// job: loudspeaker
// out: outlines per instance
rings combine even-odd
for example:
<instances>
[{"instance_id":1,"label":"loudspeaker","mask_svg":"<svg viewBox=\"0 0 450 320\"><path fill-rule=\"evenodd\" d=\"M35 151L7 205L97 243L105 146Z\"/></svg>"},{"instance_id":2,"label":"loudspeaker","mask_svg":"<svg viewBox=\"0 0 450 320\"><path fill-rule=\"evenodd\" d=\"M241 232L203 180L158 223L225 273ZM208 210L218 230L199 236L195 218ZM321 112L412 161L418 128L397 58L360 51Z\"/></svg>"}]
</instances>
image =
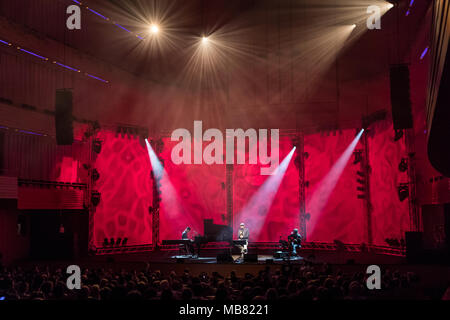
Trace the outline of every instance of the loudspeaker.
<instances>
[{"instance_id":1,"label":"loudspeaker","mask_svg":"<svg viewBox=\"0 0 450 320\"><path fill-rule=\"evenodd\" d=\"M445 241L447 248L447 249L450 253L450 203L446 203L445 205L444 203L444 227L445 237Z\"/></svg>"},{"instance_id":2,"label":"loudspeaker","mask_svg":"<svg viewBox=\"0 0 450 320\"><path fill-rule=\"evenodd\" d=\"M234 261L231 255L226 253L224 254L218 254L216 258L218 263L227 263L234 262Z\"/></svg>"},{"instance_id":3,"label":"loudspeaker","mask_svg":"<svg viewBox=\"0 0 450 320\"><path fill-rule=\"evenodd\" d=\"M405 64L398 65L394 65L390 67L390 92L392 113L393 125L395 130L404 129L408 129L413 127L413 123L411 106L410 95L410 86L409 67Z\"/></svg>"},{"instance_id":4,"label":"loudspeaker","mask_svg":"<svg viewBox=\"0 0 450 320\"><path fill-rule=\"evenodd\" d=\"M406 252L406 256L408 261L417 261L420 256L423 252L423 236L422 232L405 232Z\"/></svg>"},{"instance_id":5,"label":"loudspeaker","mask_svg":"<svg viewBox=\"0 0 450 320\"><path fill-rule=\"evenodd\" d=\"M244 262L258 262L258 255L256 254L251 254L249 253L244 255Z\"/></svg>"},{"instance_id":6,"label":"loudspeaker","mask_svg":"<svg viewBox=\"0 0 450 320\"><path fill-rule=\"evenodd\" d=\"M56 139L58 145L71 145L73 142L73 118L72 114L73 104L73 100L72 91L68 89L57 89L55 99L55 119Z\"/></svg>"},{"instance_id":7,"label":"loudspeaker","mask_svg":"<svg viewBox=\"0 0 450 320\"><path fill-rule=\"evenodd\" d=\"M5 158L4 145L5 136L4 132L0 131L0 153L1 151L0 158L0 174L5 174L5 172L3 172L4 166L4 156Z\"/></svg>"}]
</instances>

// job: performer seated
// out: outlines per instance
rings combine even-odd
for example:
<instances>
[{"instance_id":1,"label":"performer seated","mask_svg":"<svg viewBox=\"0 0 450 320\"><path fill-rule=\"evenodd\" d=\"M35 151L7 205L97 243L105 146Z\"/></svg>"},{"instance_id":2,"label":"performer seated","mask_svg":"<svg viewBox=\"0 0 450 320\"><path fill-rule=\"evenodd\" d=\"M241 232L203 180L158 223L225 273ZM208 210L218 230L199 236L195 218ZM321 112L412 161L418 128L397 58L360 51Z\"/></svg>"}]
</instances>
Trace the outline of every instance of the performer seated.
<instances>
[{"instance_id":1,"label":"performer seated","mask_svg":"<svg viewBox=\"0 0 450 320\"><path fill-rule=\"evenodd\" d=\"M249 229L247 228L245 228L245 224L241 222L240 227L238 233L238 239L241 240L246 240L244 245L238 245L237 248L238 246L241 250L241 256L242 256L247 253L248 242L249 236Z\"/></svg>"},{"instance_id":2,"label":"performer seated","mask_svg":"<svg viewBox=\"0 0 450 320\"><path fill-rule=\"evenodd\" d=\"M184 243L185 252L186 250L187 254L192 255L194 254L194 247L191 241L185 244ZM189 233L191 230L191 228L189 226L183 231L181 239L184 240L190 240L189 237Z\"/></svg>"},{"instance_id":3,"label":"performer seated","mask_svg":"<svg viewBox=\"0 0 450 320\"><path fill-rule=\"evenodd\" d=\"M301 244L302 236L298 233L298 229L296 227L288 237L288 240L292 248L292 253L293 255L297 255L297 248L301 248Z\"/></svg>"}]
</instances>

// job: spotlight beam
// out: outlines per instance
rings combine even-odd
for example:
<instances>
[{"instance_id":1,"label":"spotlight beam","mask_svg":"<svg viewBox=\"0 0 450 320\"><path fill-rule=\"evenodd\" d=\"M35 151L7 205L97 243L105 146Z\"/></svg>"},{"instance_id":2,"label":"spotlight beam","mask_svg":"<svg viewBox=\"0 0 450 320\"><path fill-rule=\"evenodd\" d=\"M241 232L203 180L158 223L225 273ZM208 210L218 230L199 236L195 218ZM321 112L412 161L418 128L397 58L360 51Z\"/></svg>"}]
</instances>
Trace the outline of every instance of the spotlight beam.
<instances>
[{"instance_id":1,"label":"spotlight beam","mask_svg":"<svg viewBox=\"0 0 450 320\"><path fill-rule=\"evenodd\" d=\"M242 221L248 226L251 231L253 239L258 239L260 233L264 226L266 218L275 197L295 151L297 147L294 147L275 170L273 175L269 176L260 188L256 192L245 206L241 210L237 216L238 223Z\"/></svg>"},{"instance_id":2,"label":"spotlight beam","mask_svg":"<svg viewBox=\"0 0 450 320\"><path fill-rule=\"evenodd\" d=\"M337 184L340 177L353 153L353 152L359 141L365 129L362 129L342 154L326 175L319 183L317 188L312 195L307 207L309 212L312 212L309 228L309 232L312 234L323 210L327 203L333 191Z\"/></svg>"},{"instance_id":3,"label":"spotlight beam","mask_svg":"<svg viewBox=\"0 0 450 320\"><path fill-rule=\"evenodd\" d=\"M161 186L160 191L161 189L161 208L168 220L173 221L173 223L180 222L186 223L191 226L194 230L201 230L201 225L198 221L198 219L193 219L192 215L188 213L184 207L180 198L160 160L149 143L148 139L145 139L146 144L153 173L156 179L160 179Z\"/></svg>"}]
</instances>

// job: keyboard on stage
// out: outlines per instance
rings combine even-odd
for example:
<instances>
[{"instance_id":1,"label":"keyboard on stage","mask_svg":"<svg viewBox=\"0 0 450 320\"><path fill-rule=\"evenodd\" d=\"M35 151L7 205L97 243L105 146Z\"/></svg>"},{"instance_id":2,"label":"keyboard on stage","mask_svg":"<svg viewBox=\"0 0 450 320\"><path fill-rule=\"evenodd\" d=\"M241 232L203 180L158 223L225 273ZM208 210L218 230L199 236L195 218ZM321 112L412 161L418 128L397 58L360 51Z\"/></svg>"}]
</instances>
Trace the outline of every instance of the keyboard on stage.
<instances>
[{"instance_id":1,"label":"keyboard on stage","mask_svg":"<svg viewBox=\"0 0 450 320\"><path fill-rule=\"evenodd\" d=\"M169 245L184 244L193 243L193 240L187 239L180 239L176 240L162 240L162 245Z\"/></svg>"},{"instance_id":2,"label":"keyboard on stage","mask_svg":"<svg viewBox=\"0 0 450 320\"><path fill-rule=\"evenodd\" d=\"M211 242L227 242L230 246L230 251L233 246L243 246L248 245L248 240L241 239L233 240L233 231L232 227L226 225L222 225L214 224L212 219L204 219L204 235L199 235L195 236L194 240L187 239L171 240L163 240L162 245L190 244L196 245L197 249L197 254L199 257L201 247Z\"/></svg>"}]
</instances>

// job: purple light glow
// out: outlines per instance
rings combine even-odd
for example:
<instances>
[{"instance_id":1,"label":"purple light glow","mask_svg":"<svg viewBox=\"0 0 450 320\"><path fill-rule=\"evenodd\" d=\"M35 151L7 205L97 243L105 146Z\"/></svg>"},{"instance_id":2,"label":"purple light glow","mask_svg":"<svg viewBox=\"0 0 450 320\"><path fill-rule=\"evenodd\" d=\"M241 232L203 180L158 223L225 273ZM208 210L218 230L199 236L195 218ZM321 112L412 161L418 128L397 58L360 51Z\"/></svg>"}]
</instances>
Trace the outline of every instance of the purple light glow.
<instances>
[{"instance_id":1,"label":"purple light glow","mask_svg":"<svg viewBox=\"0 0 450 320\"><path fill-rule=\"evenodd\" d=\"M88 8L86 9L93 13L105 20L109 20L110 19L102 15L96 11L92 9Z\"/></svg>"},{"instance_id":2,"label":"purple light glow","mask_svg":"<svg viewBox=\"0 0 450 320\"><path fill-rule=\"evenodd\" d=\"M429 47L426 47L422 53L420 57L421 60L424 58L428 51Z\"/></svg>"},{"instance_id":3,"label":"purple light glow","mask_svg":"<svg viewBox=\"0 0 450 320\"><path fill-rule=\"evenodd\" d=\"M42 56L30 51L23 49L19 47L18 46L18 50L22 51L23 52L27 53L43 60L48 60L48 58Z\"/></svg>"},{"instance_id":4,"label":"purple light glow","mask_svg":"<svg viewBox=\"0 0 450 320\"><path fill-rule=\"evenodd\" d=\"M85 74L85 75L94 79L101 81L105 83L109 83L109 81L105 80L93 75L86 73Z\"/></svg>"},{"instance_id":5,"label":"purple light glow","mask_svg":"<svg viewBox=\"0 0 450 320\"><path fill-rule=\"evenodd\" d=\"M17 131L23 133L28 134L42 136L44 135L42 134L33 132L24 130L19 130Z\"/></svg>"},{"instance_id":6,"label":"purple light glow","mask_svg":"<svg viewBox=\"0 0 450 320\"><path fill-rule=\"evenodd\" d=\"M124 30L130 33L132 33L132 32L119 24L115 23L115 25Z\"/></svg>"},{"instance_id":7,"label":"purple light glow","mask_svg":"<svg viewBox=\"0 0 450 320\"><path fill-rule=\"evenodd\" d=\"M53 62L56 64L67 69L77 72L80 72L80 70L76 69L71 67L58 62Z\"/></svg>"}]
</instances>

